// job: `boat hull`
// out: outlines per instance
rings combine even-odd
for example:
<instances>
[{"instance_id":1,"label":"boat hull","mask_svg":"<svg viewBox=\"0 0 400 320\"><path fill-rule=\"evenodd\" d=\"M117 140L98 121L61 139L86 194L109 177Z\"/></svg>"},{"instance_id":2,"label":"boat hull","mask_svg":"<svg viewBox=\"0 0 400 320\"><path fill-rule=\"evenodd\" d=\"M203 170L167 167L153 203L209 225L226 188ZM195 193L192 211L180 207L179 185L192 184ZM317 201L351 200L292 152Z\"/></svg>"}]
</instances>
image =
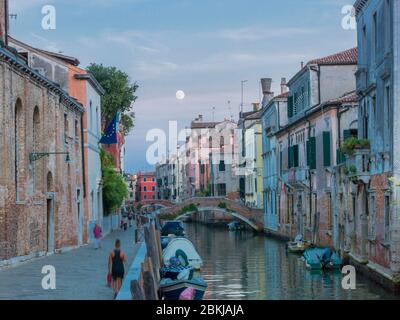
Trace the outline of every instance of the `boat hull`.
<instances>
[{"instance_id":1,"label":"boat hull","mask_svg":"<svg viewBox=\"0 0 400 320\"><path fill-rule=\"evenodd\" d=\"M170 283L160 284L160 290L165 300L179 300L180 296L182 292L189 288L194 288L195 292L194 300L203 300L205 292L207 288L207 284L203 281L195 281L197 282L189 281L175 281Z\"/></svg>"}]
</instances>

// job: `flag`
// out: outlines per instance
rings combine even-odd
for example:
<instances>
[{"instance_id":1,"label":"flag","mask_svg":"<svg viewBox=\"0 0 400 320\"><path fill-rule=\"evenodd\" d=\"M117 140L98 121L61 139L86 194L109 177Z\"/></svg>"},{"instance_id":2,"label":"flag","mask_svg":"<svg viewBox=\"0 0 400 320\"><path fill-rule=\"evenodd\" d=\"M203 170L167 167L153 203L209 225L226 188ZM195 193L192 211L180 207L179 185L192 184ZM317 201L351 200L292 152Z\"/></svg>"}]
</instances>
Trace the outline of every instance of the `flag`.
<instances>
[{"instance_id":1,"label":"flag","mask_svg":"<svg viewBox=\"0 0 400 320\"><path fill-rule=\"evenodd\" d=\"M115 115L113 119L109 125L106 129L100 141L101 144L108 144L106 145L117 144L118 142L118 115Z\"/></svg>"}]
</instances>

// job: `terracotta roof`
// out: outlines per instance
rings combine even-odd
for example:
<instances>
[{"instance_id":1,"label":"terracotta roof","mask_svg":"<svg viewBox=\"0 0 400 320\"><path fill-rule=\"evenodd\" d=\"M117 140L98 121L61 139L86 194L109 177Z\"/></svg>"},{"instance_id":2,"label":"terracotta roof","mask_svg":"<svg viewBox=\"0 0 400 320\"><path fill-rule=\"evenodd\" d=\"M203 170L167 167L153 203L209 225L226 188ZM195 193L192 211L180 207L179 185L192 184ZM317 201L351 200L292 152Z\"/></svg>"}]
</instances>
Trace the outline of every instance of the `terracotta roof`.
<instances>
[{"instance_id":1,"label":"terracotta roof","mask_svg":"<svg viewBox=\"0 0 400 320\"><path fill-rule=\"evenodd\" d=\"M191 129L200 129L215 128L216 125L220 123L218 122L192 122L191 125Z\"/></svg>"},{"instance_id":2,"label":"terracotta roof","mask_svg":"<svg viewBox=\"0 0 400 320\"><path fill-rule=\"evenodd\" d=\"M353 91L348 93L338 98L330 100L329 101L325 103L325 105L332 104L336 104L351 103L358 102L359 100L359 95L355 92L357 91Z\"/></svg>"},{"instance_id":3,"label":"terracotta roof","mask_svg":"<svg viewBox=\"0 0 400 320\"><path fill-rule=\"evenodd\" d=\"M262 115L262 110L258 110L260 111L257 111L253 113L245 118L247 120L253 120L260 119Z\"/></svg>"},{"instance_id":4,"label":"terracotta roof","mask_svg":"<svg viewBox=\"0 0 400 320\"><path fill-rule=\"evenodd\" d=\"M286 98L290 95L290 94L289 90L288 92L283 93L274 97L273 99Z\"/></svg>"},{"instance_id":5,"label":"terracotta roof","mask_svg":"<svg viewBox=\"0 0 400 320\"><path fill-rule=\"evenodd\" d=\"M314 64L331 65L352 64L357 64L358 60L358 52L357 47L350 49L331 55L325 57L312 60L307 63L307 65Z\"/></svg>"}]
</instances>

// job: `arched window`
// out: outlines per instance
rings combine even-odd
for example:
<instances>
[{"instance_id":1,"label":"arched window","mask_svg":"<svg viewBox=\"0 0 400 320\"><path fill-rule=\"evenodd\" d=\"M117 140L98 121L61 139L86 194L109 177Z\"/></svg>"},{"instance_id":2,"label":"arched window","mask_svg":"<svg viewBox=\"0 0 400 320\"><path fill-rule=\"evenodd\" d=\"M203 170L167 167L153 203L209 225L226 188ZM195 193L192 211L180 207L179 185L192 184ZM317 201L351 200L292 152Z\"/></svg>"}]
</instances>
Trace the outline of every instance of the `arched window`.
<instances>
[{"instance_id":1,"label":"arched window","mask_svg":"<svg viewBox=\"0 0 400 320\"><path fill-rule=\"evenodd\" d=\"M25 132L22 102L18 98L15 107L14 130L14 135L15 139L14 143L15 165L15 181L16 201L20 200L22 195L21 194L22 183L23 181L22 172L21 168L23 168L25 144L24 140L25 138Z\"/></svg>"},{"instance_id":2,"label":"arched window","mask_svg":"<svg viewBox=\"0 0 400 320\"><path fill-rule=\"evenodd\" d=\"M40 134L40 119L39 108L36 106L34 110L33 116L32 137L32 148L34 153L40 152L39 148ZM37 164L33 162L33 184L35 190L37 186Z\"/></svg>"}]
</instances>

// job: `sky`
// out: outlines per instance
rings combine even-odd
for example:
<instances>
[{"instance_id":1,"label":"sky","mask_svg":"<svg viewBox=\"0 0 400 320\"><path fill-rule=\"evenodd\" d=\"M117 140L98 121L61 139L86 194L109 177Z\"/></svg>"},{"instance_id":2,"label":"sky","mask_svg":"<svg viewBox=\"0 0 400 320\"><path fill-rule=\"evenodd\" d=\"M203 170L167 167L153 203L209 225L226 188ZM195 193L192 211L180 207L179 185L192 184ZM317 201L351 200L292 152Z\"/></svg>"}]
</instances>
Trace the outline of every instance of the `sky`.
<instances>
[{"instance_id":1,"label":"sky","mask_svg":"<svg viewBox=\"0 0 400 320\"><path fill-rule=\"evenodd\" d=\"M139 83L138 99L134 106L136 117L134 130L126 139L126 171L131 172L152 170L153 166L146 161L146 151L153 142L145 140L149 130L157 128L164 130L168 134L168 121L177 121L179 130L190 126L190 122L200 114L207 120L237 119L241 100L241 80L248 80L244 88L245 111L251 109L251 103L261 101L260 79L266 77L273 79L273 92L280 94L280 78L285 77L289 80L300 68L301 62L335 53L356 46L356 31L342 29L343 6L353 4L353 0L103 0L10 0L10 14L17 14L17 18L11 20L11 33L15 38L37 47L77 57L84 68L93 62L116 67L129 74L131 81ZM56 10L56 30L46 30L42 29L42 7L51 4ZM176 100L177 90L183 90L186 95L185 100Z\"/></svg>"}]
</instances>

